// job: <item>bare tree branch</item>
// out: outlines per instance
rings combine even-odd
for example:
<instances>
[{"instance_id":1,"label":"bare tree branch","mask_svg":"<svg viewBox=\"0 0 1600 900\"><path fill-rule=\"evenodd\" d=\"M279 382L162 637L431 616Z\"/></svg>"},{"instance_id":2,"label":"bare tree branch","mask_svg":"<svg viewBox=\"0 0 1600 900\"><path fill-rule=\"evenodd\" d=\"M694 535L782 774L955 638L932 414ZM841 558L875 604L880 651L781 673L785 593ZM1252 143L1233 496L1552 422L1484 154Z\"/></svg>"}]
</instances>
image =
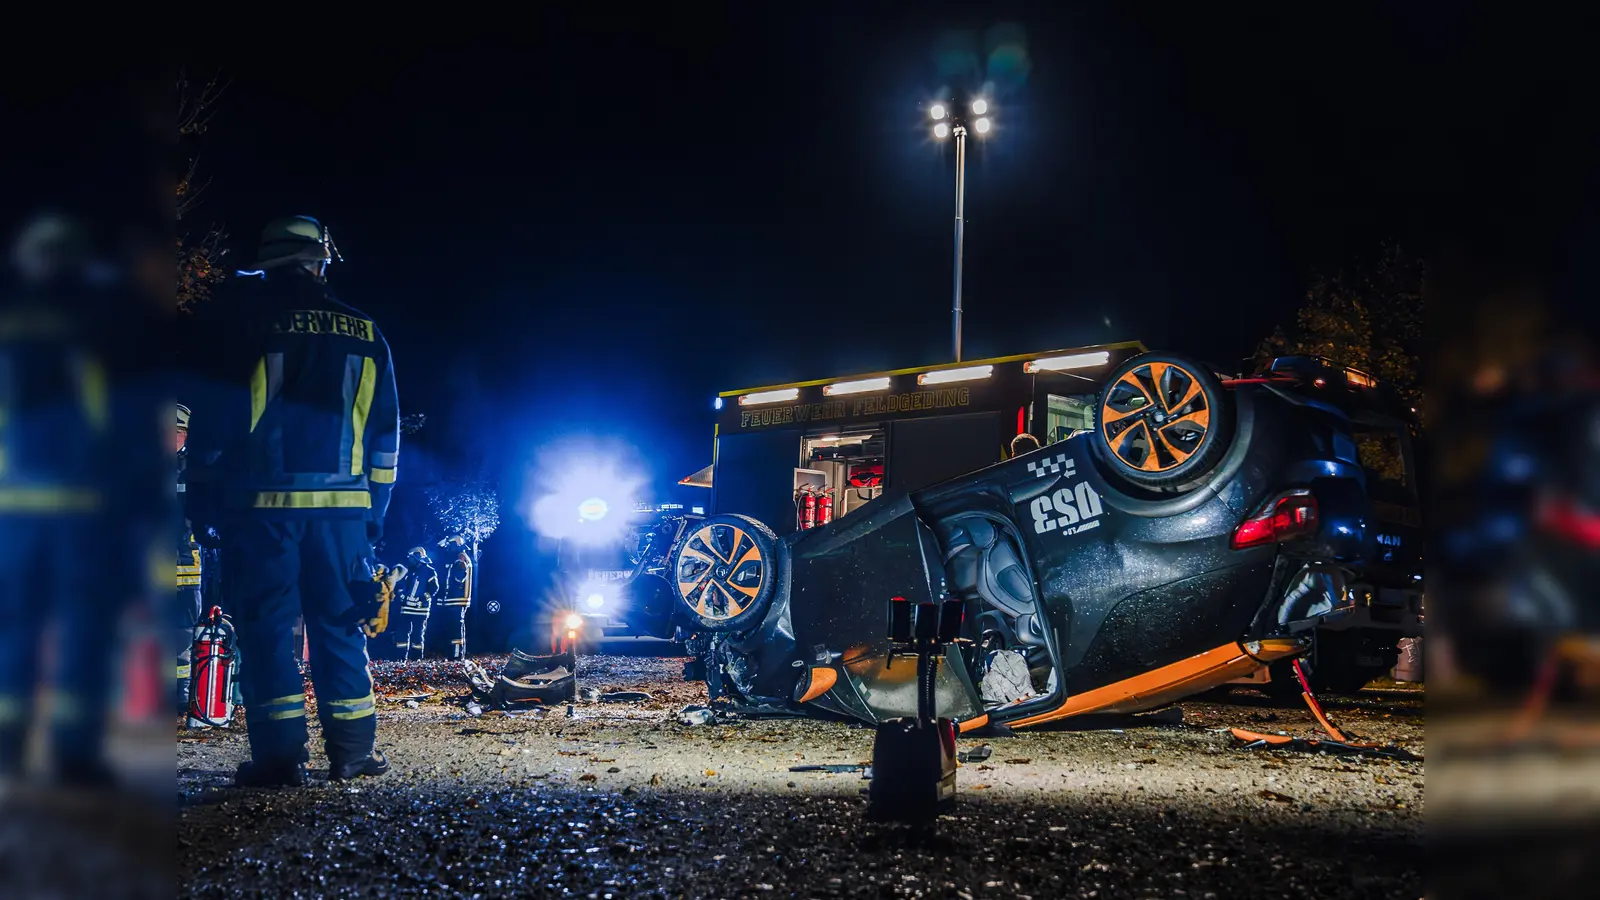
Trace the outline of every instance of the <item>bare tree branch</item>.
<instances>
[{"instance_id":1,"label":"bare tree branch","mask_svg":"<svg viewBox=\"0 0 1600 900\"><path fill-rule=\"evenodd\" d=\"M188 79L186 70L180 69L177 82L178 101L177 120L177 133L180 138L199 136L205 132L217 111L218 102L230 83L221 81L220 73L215 75L197 90Z\"/></svg>"},{"instance_id":2,"label":"bare tree branch","mask_svg":"<svg viewBox=\"0 0 1600 900\"><path fill-rule=\"evenodd\" d=\"M197 304L210 298L212 291L227 275L222 261L228 252L223 245L227 235L219 225L211 225L198 240L192 240L188 234L180 234L176 241L177 282L175 303L178 311L191 311ZM180 70L177 79L177 111L176 134L180 145L197 139L207 131L228 85L218 73L198 87L189 80L186 70ZM180 172L175 188L175 219L181 222L197 208L211 179L199 177L200 154L189 154L180 164Z\"/></svg>"}]
</instances>

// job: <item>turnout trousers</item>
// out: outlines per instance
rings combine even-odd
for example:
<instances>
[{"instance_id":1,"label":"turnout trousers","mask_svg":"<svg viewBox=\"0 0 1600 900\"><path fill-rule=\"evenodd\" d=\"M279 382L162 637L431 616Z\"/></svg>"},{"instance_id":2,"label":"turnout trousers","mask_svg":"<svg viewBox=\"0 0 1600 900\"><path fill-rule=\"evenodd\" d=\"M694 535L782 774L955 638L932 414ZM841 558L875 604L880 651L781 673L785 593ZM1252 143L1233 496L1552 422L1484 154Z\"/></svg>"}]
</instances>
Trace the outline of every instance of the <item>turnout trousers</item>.
<instances>
[{"instance_id":1,"label":"turnout trousers","mask_svg":"<svg viewBox=\"0 0 1600 900\"><path fill-rule=\"evenodd\" d=\"M395 648L400 652L401 658L408 661L413 659L422 660L425 655L425 637L430 610L424 608L417 610L401 608L397 616L392 613L390 628L395 631Z\"/></svg>"},{"instance_id":2,"label":"turnout trousers","mask_svg":"<svg viewBox=\"0 0 1600 900\"><path fill-rule=\"evenodd\" d=\"M170 611L170 626L176 640L175 699L178 712L182 713L188 708L192 670L191 659L195 625L203 612L200 587L179 586L174 594Z\"/></svg>"},{"instance_id":3,"label":"turnout trousers","mask_svg":"<svg viewBox=\"0 0 1600 900\"><path fill-rule=\"evenodd\" d=\"M296 620L303 615L309 647L309 664L327 756L334 764L367 756L374 748L376 728L374 694L355 591L370 595L374 588L362 562L372 554L363 520L336 518L281 520L246 517L230 520L222 537L228 564L223 567L224 592L233 606L241 655L252 663L240 673L252 759L265 764L309 761L305 687L296 662L293 635Z\"/></svg>"},{"instance_id":4,"label":"turnout trousers","mask_svg":"<svg viewBox=\"0 0 1600 900\"><path fill-rule=\"evenodd\" d=\"M202 582L203 574L200 549L194 548L186 551L180 551L180 560L176 568L176 588L170 611L170 623L176 639L175 698L179 713L186 710L190 694L191 668L191 655L194 629L202 611Z\"/></svg>"},{"instance_id":5,"label":"turnout trousers","mask_svg":"<svg viewBox=\"0 0 1600 900\"><path fill-rule=\"evenodd\" d=\"M102 520L64 513L55 515L23 516L0 514L0 564L9 576L0 580L0 775L16 773L21 767L30 731L36 727L49 728L51 758L63 769L95 765L102 759L103 738L110 713L113 664L122 645L116 638L122 612L121 584L96 584L94 570L83 563L84 543L102 539L114 573L149 572L133 541L101 529ZM35 699L42 682L47 688L48 722L35 723ZM54 624L54 667L42 667L42 643Z\"/></svg>"}]
</instances>

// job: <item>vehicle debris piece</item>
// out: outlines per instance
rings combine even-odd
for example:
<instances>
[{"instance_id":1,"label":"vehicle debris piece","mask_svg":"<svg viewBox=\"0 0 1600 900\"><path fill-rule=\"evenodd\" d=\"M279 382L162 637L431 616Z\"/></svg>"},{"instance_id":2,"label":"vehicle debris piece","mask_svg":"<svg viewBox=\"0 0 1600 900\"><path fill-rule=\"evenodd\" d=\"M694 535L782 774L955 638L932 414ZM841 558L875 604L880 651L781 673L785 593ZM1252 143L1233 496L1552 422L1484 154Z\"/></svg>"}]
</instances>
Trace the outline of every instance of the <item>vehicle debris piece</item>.
<instances>
[{"instance_id":1,"label":"vehicle debris piece","mask_svg":"<svg viewBox=\"0 0 1600 900\"><path fill-rule=\"evenodd\" d=\"M407 704L409 706L427 700L434 695L430 692L417 693L404 695L393 695L380 698L387 702Z\"/></svg>"},{"instance_id":2,"label":"vehicle debris piece","mask_svg":"<svg viewBox=\"0 0 1600 900\"><path fill-rule=\"evenodd\" d=\"M1229 730L1233 738L1243 744L1239 749L1285 749L1316 753L1321 752L1340 754L1351 754L1402 761L1424 761L1422 757L1396 746L1382 746L1376 744L1294 737L1289 735L1265 734L1234 728Z\"/></svg>"},{"instance_id":3,"label":"vehicle debris piece","mask_svg":"<svg viewBox=\"0 0 1600 900\"><path fill-rule=\"evenodd\" d=\"M647 702L653 699L653 695L643 691L614 691L600 694L597 699L601 702Z\"/></svg>"},{"instance_id":4,"label":"vehicle debris piece","mask_svg":"<svg viewBox=\"0 0 1600 900\"><path fill-rule=\"evenodd\" d=\"M987 745L983 745L978 747L958 752L958 758L961 763L978 763L988 760L992 754L992 748Z\"/></svg>"},{"instance_id":5,"label":"vehicle debris piece","mask_svg":"<svg viewBox=\"0 0 1600 900\"><path fill-rule=\"evenodd\" d=\"M471 660L464 661L467 682L475 703L499 710L570 701L576 697L576 659L572 652L547 656L537 656L513 650L498 677L491 677L481 665Z\"/></svg>"},{"instance_id":6,"label":"vehicle debris piece","mask_svg":"<svg viewBox=\"0 0 1600 900\"><path fill-rule=\"evenodd\" d=\"M788 772L817 772L834 774L861 771L870 771L872 766L868 763L855 763L851 764L814 764L794 766L789 767Z\"/></svg>"},{"instance_id":7,"label":"vehicle debris piece","mask_svg":"<svg viewBox=\"0 0 1600 900\"><path fill-rule=\"evenodd\" d=\"M692 727L713 724L719 720L716 711L702 705L691 704L683 708L677 715L676 720L681 724Z\"/></svg>"}]
</instances>

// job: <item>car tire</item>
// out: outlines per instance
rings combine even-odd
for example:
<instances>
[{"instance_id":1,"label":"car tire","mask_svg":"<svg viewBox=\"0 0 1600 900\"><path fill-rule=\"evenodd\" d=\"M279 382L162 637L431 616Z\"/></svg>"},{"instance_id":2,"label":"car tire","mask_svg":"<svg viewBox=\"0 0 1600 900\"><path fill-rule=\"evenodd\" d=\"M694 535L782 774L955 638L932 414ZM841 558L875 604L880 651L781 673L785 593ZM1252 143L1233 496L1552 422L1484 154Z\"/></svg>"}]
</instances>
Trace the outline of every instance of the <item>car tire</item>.
<instances>
[{"instance_id":1,"label":"car tire","mask_svg":"<svg viewBox=\"0 0 1600 900\"><path fill-rule=\"evenodd\" d=\"M1182 356L1148 352L1129 359L1112 371L1098 394L1092 444L1101 463L1119 479L1142 489L1175 494L1194 486L1220 463L1231 442L1234 420L1232 399L1211 369Z\"/></svg>"},{"instance_id":2,"label":"car tire","mask_svg":"<svg viewBox=\"0 0 1600 900\"><path fill-rule=\"evenodd\" d=\"M692 526L671 553L669 582L683 611L700 629L709 632L740 632L760 623L781 581L778 555L779 539L767 526L753 519L742 515L716 514Z\"/></svg>"}]
</instances>

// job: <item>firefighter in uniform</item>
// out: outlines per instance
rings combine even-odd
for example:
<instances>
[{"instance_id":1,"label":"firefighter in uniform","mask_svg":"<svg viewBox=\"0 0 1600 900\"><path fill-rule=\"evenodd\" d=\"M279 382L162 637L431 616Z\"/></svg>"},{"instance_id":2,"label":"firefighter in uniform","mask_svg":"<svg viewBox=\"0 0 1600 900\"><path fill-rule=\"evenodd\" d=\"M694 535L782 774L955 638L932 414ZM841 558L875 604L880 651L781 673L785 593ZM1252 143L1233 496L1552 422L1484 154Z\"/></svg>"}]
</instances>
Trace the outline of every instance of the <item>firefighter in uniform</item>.
<instances>
[{"instance_id":1,"label":"firefighter in uniform","mask_svg":"<svg viewBox=\"0 0 1600 900\"><path fill-rule=\"evenodd\" d=\"M114 638L121 610L114 591L96 583L83 553L93 547L124 576L137 556L124 536L113 529L109 509L120 502L119 481L105 477L106 460L122 456L144 462L143 448L115 448L112 423L121 399L110 391L106 349L84 328L122 296L92 278L97 248L86 224L68 217L48 215L32 219L11 249L23 292L0 310L0 504L0 562L9 576L0 580L0 780L22 774L28 746L39 729L47 726L55 776L64 783L97 786L115 782L103 754ZM41 682L48 688L48 721L35 717ZM45 672L42 651L54 624L53 671ZM150 450L158 450L156 419L151 417ZM138 411L147 416L161 408L154 404Z\"/></svg>"},{"instance_id":2,"label":"firefighter in uniform","mask_svg":"<svg viewBox=\"0 0 1600 900\"><path fill-rule=\"evenodd\" d=\"M404 660L411 660L414 651L416 659L424 659L426 628L432 605L440 590L439 574L433 566L425 548L417 546L408 553L406 582L399 592L399 620L395 629L395 646Z\"/></svg>"},{"instance_id":3,"label":"firefighter in uniform","mask_svg":"<svg viewBox=\"0 0 1600 900\"><path fill-rule=\"evenodd\" d=\"M170 624L177 638L176 669L176 699L180 713L187 709L191 674L191 654L194 628L202 612L202 562L201 547L195 540L192 528L187 519L180 514L176 564L176 591ZM176 423L177 490L181 499L186 490L185 473L187 458L186 442L191 412L187 406L178 403Z\"/></svg>"},{"instance_id":4,"label":"firefighter in uniform","mask_svg":"<svg viewBox=\"0 0 1600 900\"><path fill-rule=\"evenodd\" d=\"M446 565L443 583L443 595L438 604L446 610L444 628L455 625L455 634L450 640L449 659L464 659L467 632L466 617L471 604L473 584L473 566L471 556L463 536L456 534L438 543L448 557L453 553Z\"/></svg>"},{"instance_id":5,"label":"firefighter in uniform","mask_svg":"<svg viewBox=\"0 0 1600 900\"><path fill-rule=\"evenodd\" d=\"M250 662L241 673L252 759L240 766L235 782L242 786L303 785L308 759L305 688L295 660L292 630L302 614L331 781L384 774L389 763L376 747L375 701L363 626L376 618L372 557L395 480L400 421L389 345L369 316L339 301L326 286L325 269L339 255L324 226L310 217L290 217L267 225L255 270L241 271L230 282L238 295L213 305L226 332L209 346L227 346L207 363L220 396L198 407L189 435L194 459L188 476L191 517L200 528L197 504L216 522L225 555L224 591L234 611L242 657Z\"/></svg>"}]
</instances>

